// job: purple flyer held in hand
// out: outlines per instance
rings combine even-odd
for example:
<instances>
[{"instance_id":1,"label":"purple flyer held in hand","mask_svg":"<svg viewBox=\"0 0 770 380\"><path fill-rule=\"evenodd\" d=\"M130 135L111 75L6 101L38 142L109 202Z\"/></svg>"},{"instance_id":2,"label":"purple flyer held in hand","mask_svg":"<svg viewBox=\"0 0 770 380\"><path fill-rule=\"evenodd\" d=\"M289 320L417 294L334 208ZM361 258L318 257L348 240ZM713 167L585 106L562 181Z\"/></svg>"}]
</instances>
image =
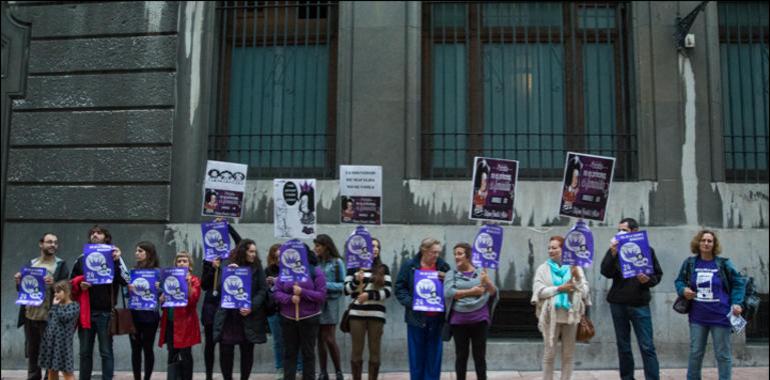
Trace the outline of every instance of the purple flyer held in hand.
<instances>
[{"instance_id":1,"label":"purple flyer held in hand","mask_svg":"<svg viewBox=\"0 0 770 380\"><path fill-rule=\"evenodd\" d=\"M44 280L47 273L46 269L33 267L23 267L21 270L21 277L17 299L15 303L18 305L33 306L38 306L42 305L45 299L46 289Z\"/></svg>"},{"instance_id":2,"label":"purple flyer held in hand","mask_svg":"<svg viewBox=\"0 0 770 380\"><path fill-rule=\"evenodd\" d=\"M251 287L252 275L248 267L224 267L222 274L222 289L223 291L220 306L225 309L232 309L251 308Z\"/></svg>"},{"instance_id":3,"label":"purple flyer held in hand","mask_svg":"<svg viewBox=\"0 0 770 380\"><path fill-rule=\"evenodd\" d=\"M283 282L289 282L294 283L307 281L310 279L308 270L309 266L307 258L308 252L303 243L297 239L292 239L281 245L279 252L279 280Z\"/></svg>"},{"instance_id":4,"label":"purple flyer held in hand","mask_svg":"<svg viewBox=\"0 0 770 380\"><path fill-rule=\"evenodd\" d=\"M617 249L623 278L628 278L633 277L639 274L652 274L654 273L652 260L646 231L641 231L615 235L615 238L618 242Z\"/></svg>"},{"instance_id":5,"label":"purple flyer held in hand","mask_svg":"<svg viewBox=\"0 0 770 380\"><path fill-rule=\"evenodd\" d=\"M158 276L158 271L155 269L134 269L130 271L130 283L134 289L129 293L128 308L136 310L156 310L158 301L156 283L159 281Z\"/></svg>"},{"instance_id":6,"label":"purple flyer held in hand","mask_svg":"<svg viewBox=\"0 0 770 380\"><path fill-rule=\"evenodd\" d=\"M501 226L495 225L483 225L480 229L474 240L472 248L472 262L474 266L479 267L497 270L499 266L500 256L502 246L503 230Z\"/></svg>"},{"instance_id":7,"label":"purple flyer held in hand","mask_svg":"<svg viewBox=\"0 0 770 380\"><path fill-rule=\"evenodd\" d=\"M226 259L230 251L230 242L228 234L228 225L227 221L202 223L201 227L204 246L204 260L211 262L218 258L223 260Z\"/></svg>"},{"instance_id":8,"label":"purple flyer held in hand","mask_svg":"<svg viewBox=\"0 0 770 380\"><path fill-rule=\"evenodd\" d=\"M114 250L114 246L105 244L85 244L83 251L83 263L84 281L92 285L109 284L113 283L114 271L114 262L112 256Z\"/></svg>"},{"instance_id":9,"label":"purple flyer held in hand","mask_svg":"<svg viewBox=\"0 0 770 380\"><path fill-rule=\"evenodd\" d=\"M606 208L613 176L615 158L568 152L566 158L564 179L562 187L562 196L560 206L560 215L599 221L604 221Z\"/></svg>"},{"instance_id":10,"label":"purple flyer held in hand","mask_svg":"<svg viewBox=\"0 0 770 380\"><path fill-rule=\"evenodd\" d=\"M347 269L356 269L360 268L367 269L371 269L374 258L372 240L371 236L365 227L359 225L347 240L345 244L346 259Z\"/></svg>"},{"instance_id":11,"label":"purple flyer held in hand","mask_svg":"<svg viewBox=\"0 0 770 380\"><path fill-rule=\"evenodd\" d=\"M163 276L162 287L163 293L165 300L161 307L182 307L187 306L189 289L188 288L187 278L188 268L184 267L178 268L164 268L162 271L162 278Z\"/></svg>"},{"instance_id":12,"label":"purple flyer held in hand","mask_svg":"<svg viewBox=\"0 0 770 380\"><path fill-rule=\"evenodd\" d=\"M414 277L414 290L412 308L414 311L435 312L444 312L444 308L443 285L439 277L439 271L430 271L416 270Z\"/></svg>"},{"instance_id":13,"label":"purple flyer held in hand","mask_svg":"<svg viewBox=\"0 0 770 380\"><path fill-rule=\"evenodd\" d=\"M566 265L575 265L583 267L588 267L592 265L594 250L593 236L590 229L584 220L578 220L575 225L565 236L564 247L562 257L562 263Z\"/></svg>"}]
</instances>

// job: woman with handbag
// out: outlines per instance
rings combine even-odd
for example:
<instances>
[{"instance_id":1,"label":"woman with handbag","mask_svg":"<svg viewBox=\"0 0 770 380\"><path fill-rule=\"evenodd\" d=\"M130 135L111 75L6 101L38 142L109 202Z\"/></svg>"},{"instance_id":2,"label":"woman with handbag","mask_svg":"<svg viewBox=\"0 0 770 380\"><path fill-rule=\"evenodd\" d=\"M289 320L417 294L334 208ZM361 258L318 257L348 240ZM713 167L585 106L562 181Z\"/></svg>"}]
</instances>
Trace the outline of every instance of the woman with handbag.
<instances>
[{"instance_id":1,"label":"woman with handbag","mask_svg":"<svg viewBox=\"0 0 770 380\"><path fill-rule=\"evenodd\" d=\"M201 292L200 281L198 277L192 275L193 263L191 255L185 251L181 251L176 254L174 261L175 267L188 267L187 277L189 296L187 305L183 307L171 308L164 308L161 323L161 330L159 340L160 347L167 343L168 352L169 378L174 373L183 380L191 380L193 376L193 360L191 348L195 345L201 343L200 324L197 312L197 305ZM163 295L161 295L160 303L164 302Z\"/></svg>"},{"instance_id":2,"label":"woman with handbag","mask_svg":"<svg viewBox=\"0 0 770 380\"><path fill-rule=\"evenodd\" d=\"M446 319L455 342L455 350L456 354L455 369L457 380L465 380L469 355L469 344L472 348L476 375L478 380L486 380L486 343L488 327L491 323L494 309L497 299L497 290L484 269L474 267L471 261L472 249L469 243L457 243L454 248L455 268L447 272L444 282L444 295L447 314Z\"/></svg>"},{"instance_id":3,"label":"woman with handbag","mask_svg":"<svg viewBox=\"0 0 770 380\"><path fill-rule=\"evenodd\" d=\"M340 312L340 297L343 292L345 273L345 265L331 237L325 234L319 234L314 240L314 251L319 260L319 266L326 276L326 289L327 295L326 300L322 308L317 346L320 371L318 380L329 380L327 369L327 350L330 355L334 366L336 380L345 380L341 370L340 351L336 341L336 326L339 322Z\"/></svg>"},{"instance_id":4,"label":"woman with handbag","mask_svg":"<svg viewBox=\"0 0 770 380\"><path fill-rule=\"evenodd\" d=\"M700 379L702 363L709 334L711 333L720 380L730 379L732 363L731 330L732 325L727 315L741 316L745 289L745 282L742 275L737 271L731 260L718 256L721 252L721 247L715 232L708 230L701 230L694 237L690 244L691 252L695 255L686 259L681 266L675 285L678 295L690 301L689 315L690 339L690 349L688 363L687 380Z\"/></svg>"},{"instance_id":5,"label":"woman with handbag","mask_svg":"<svg viewBox=\"0 0 770 380\"><path fill-rule=\"evenodd\" d=\"M381 339L386 318L386 308L385 303L392 293L392 282L388 266L382 263L380 255L381 245L378 239L372 238L374 261L370 270L363 270L349 269L345 278L345 294L350 296L352 300L348 312L349 324L352 341L351 368L353 380L361 380L363 369L363 352L365 342L368 336L369 353L368 374L368 380L377 380L381 359L380 355Z\"/></svg>"},{"instance_id":6,"label":"woman with handbag","mask_svg":"<svg viewBox=\"0 0 770 380\"><path fill-rule=\"evenodd\" d=\"M533 292L531 303L536 306L536 315L538 319L538 328L544 337L543 370L544 380L553 380L557 340L561 339L561 380L571 379L574 366L574 355L576 338L578 327L589 303L589 286L582 269L578 266L562 265L562 247L565 240L560 236L554 236L549 239L548 246L549 259L536 270L532 285Z\"/></svg>"},{"instance_id":7,"label":"woman with handbag","mask_svg":"<svg viewBox=\"0 0 770 380\"><path fill-rule=\"evenodd\" d=\"M160 320L160 314L157 307L153 310L131 310L132 319L135 329L134 333L129 334L131 349L131 362L134 380L150 380L153 371L155 358L154 355L153 347ZM147 241L137 242L135 253L136 264L134 269L154 269L159 275L159 264L156 249L153 243ZM142 377L141 367L142 361L142 355L144 355L144 377ZM134 292L134 286L131 284L127 285L129 292Z\"/></svg>"}]
</instances>

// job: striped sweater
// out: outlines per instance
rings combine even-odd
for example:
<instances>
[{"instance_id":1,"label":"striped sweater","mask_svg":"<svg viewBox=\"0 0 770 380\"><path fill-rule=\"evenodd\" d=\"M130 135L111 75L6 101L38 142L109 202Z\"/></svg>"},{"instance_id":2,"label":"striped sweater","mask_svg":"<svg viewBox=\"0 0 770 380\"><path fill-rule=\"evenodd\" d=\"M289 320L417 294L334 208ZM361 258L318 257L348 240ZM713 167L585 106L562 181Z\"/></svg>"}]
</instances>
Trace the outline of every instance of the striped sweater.
<instances>
[{"instance_id":1,"label":"striped sweater","mask_svg":"<svg viewBox=\"0 0 770 380\"><path fill-rule=\"evenodd\" d=\"M379 319L385 322L386 318L386 312L385 301L392 295L392 283L389 268L385 266L385 283L383 287L378 289L374 287L372 276L372 272L368 270L364 271L363 287L363 291L369 294L369 300L362 304L355 302L351 306L349 314L351 318L370 318ZM350 296L351 300L355 300L361 293L358 289L360 284L355 279L355 274L358 269L349 269L346 274L344 288L345 294Z\"/></svg>"}]
</instances>

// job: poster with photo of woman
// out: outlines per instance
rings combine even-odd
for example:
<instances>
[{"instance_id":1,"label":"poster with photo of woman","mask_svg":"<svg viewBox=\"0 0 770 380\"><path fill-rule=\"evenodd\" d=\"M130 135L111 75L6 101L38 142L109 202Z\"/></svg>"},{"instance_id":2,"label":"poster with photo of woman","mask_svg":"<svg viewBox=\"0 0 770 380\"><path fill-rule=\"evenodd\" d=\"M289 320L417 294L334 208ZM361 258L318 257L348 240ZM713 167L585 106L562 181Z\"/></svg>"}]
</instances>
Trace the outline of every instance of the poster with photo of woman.
<instances>
[{"instance_id":1,"label":"poster with photo of woman","mask_svg":"<svg viewBox=\"0 0 770 380\"><path fill-rule=\"evenodd\" d=\"M560 215L565 216L600 221L604 221L607 202L614 171L615 158L584 154L572 152L568 152L565 163L564 178L562 188L562 195L559 208Z\"/></svg>"},{"instance_id":2,"label":"poster with photo of woman","mask_svg":"<svg viewBox=\"0 0 770 380\"><path fill-rule=\"evenodd\" d=\"M519 165L518 161L483 157L475 157L469 217L472 220L479 220L512 222L514 215L514 197Z\"/></svg>"}]
</instances>

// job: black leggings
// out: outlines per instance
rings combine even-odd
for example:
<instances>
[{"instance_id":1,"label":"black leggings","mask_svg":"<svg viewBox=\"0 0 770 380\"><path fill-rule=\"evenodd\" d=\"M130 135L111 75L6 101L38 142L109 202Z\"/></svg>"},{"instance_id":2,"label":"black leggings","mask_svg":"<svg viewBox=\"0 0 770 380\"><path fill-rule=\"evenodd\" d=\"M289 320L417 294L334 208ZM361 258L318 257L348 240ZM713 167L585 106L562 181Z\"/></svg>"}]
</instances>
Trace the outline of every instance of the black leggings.
<instances>
[{"instance_id":1,"label":"black leggings","mask_svg":"<svg viewBox=\"0 0 770 380\"><path fill-rule=\"evenodd\" d=\"M158 326L158 322L147 324L134 322L136 333L130 334L129 338L131 349L131 361L134 380L142 380L141 372L142 354L144 354L144 380L150 380L154 366L154 354L153 347Z\"/></svg>"},{"instance_id":2,"label":"black leggings","mask_svg":"<svg viewBox=\"0 0 770 380\"><path fill-rule=\"evenodd\" d=\"M166 342L168 349L168 359L167 363L170 364L177 360L177 356L181 363L177 376L183 380L192 380L193 376L193 360L191 347L181 348L178 349L173 346L173 332L174 326L173 321L167 321Z\"/></svg>"},{"instance_id":3,"label":"black leggings","mask_svg":"<svg viewBox=\"0 0 770 380\"><path fill-rule=\"evenodd\" d=\"M240 372L242 380L248 380L253 365L254 357L254 343L242 343L237 345L240 347ZM224 380L232 380L233 367L234 361L234 351L235 345L220 343L220 364L222 373Z\"/></svg>"},{"instance_id":4,"label":"black leggings","mask_svg":"<svg viewBox=\"0 0 770 380\"><path fill-rule=\"evenodd\" d=\"M205 324L204 327L205 340L204 345L204 356L206 379L210 379L213 375L214 359L214 351L216 343L213 337L213 331L214 329L213 324Z\"/></svg>"},{"instance_id":5,"label":"black leggings","mask_svg":"<svg viewBox=\"0 0 770 380\"><path fill-rule=\"evenodd\" d=\"M472 349L476 375L478 380L486 380L486 363L485 356L486 348L487 330L488 326L486 320L472 324L460 325L452 325L452 331L454 339L456 355L455 368L457 380L466 380L467 365L469 354L469 343Z\"/></svg>"}]
</instances>

